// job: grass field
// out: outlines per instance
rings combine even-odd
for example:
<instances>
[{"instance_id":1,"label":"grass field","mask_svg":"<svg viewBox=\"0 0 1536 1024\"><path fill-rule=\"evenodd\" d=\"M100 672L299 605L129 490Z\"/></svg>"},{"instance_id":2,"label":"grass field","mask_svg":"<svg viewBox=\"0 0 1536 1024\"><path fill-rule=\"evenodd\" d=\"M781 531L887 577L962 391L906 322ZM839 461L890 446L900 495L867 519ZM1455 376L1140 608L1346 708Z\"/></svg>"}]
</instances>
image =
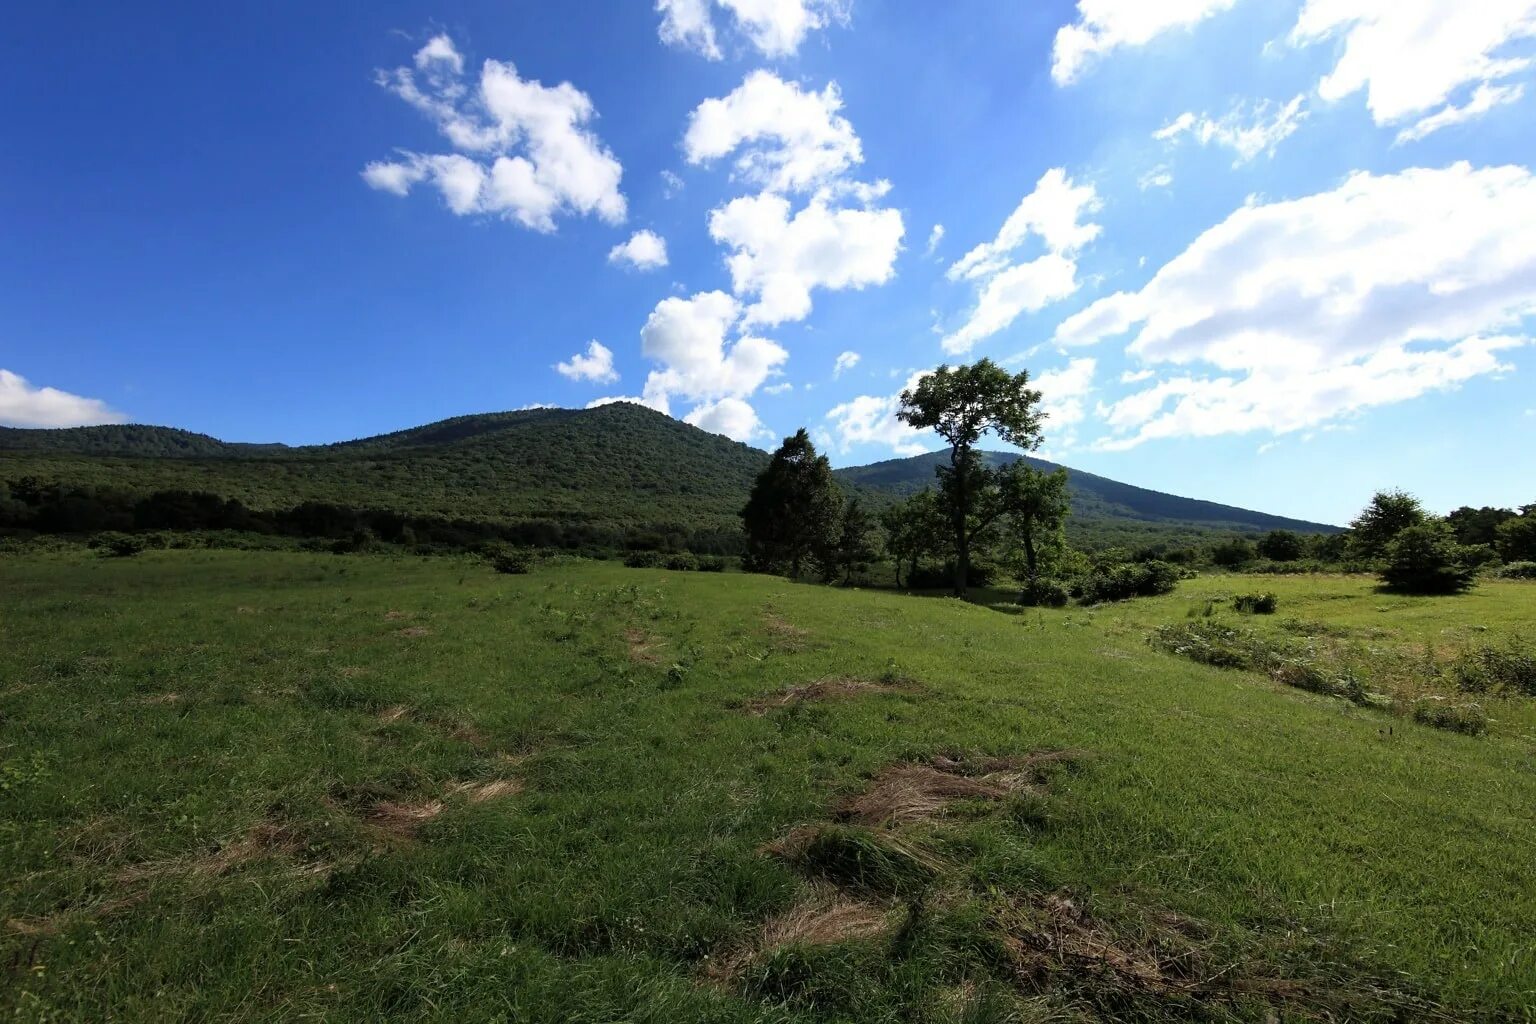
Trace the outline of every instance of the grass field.
<instances>
[{"instance_id":1,"label":"grass field","mask_svg":"<svg viewBox=\"0 0 1536 1024\"><path fill-rule=\"evenodd\" d=\"M1490 735L1472 738L1152 650L1145 635L1230 591L1276 590L1281 610L1253 628L1307 629L1411 657L1480 632L1520 632L1536 617L1536 584L1487 585L1463 599L1385 597L1357 578L1199 578L1172 595L1104 609L1012 612L945 599L809 586L753 575L678 574L577 562L508 578L469 561L169 550L116 561L71 553L0 560L0 900L1 1012L15 1020L867 1021L1536 1019L1536 730L1526 702L1498 702Z\"/></svg>"}]
</instances>

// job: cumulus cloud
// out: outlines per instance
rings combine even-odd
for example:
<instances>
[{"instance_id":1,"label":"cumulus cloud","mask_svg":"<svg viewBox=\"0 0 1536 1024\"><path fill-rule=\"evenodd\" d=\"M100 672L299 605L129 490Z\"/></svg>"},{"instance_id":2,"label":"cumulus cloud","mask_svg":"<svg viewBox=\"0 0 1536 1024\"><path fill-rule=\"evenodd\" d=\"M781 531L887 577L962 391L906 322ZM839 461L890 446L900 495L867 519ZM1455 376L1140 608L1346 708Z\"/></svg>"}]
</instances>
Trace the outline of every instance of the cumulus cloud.
<instances>
[{"instance_id":1,"label":"cumulus cloud","mask_svg":"<svg viewBox=\"0 0 1536 1024\"><path fill-rule=\"evenodd\" d=\"M1031 381L1032 386L1042 393L1041 409L1047 414L1046 431L1060 434L1056 438L1058 444L1067 445L1074 442L1074 428L1087 417L1086 399L1092 394L1097 363L1093 357L1072 358L1066 366L1038 374Z\"/></svg>"},{"instance_id":2,"label":"cumulus cloud","mask_svg":"<svg viewBox=\"0 0 1536 1024\"><path fill-rule=\"evenodd\" d=\"M641 270L657 269L668 265L668 259L665 240L654 232L647 229L635 232L628 241L615 246L609 251L608 262Z\"/></svg>"},{"instance_id":3,"label":"cumulus cloud","mask_svg":"<svg viewBox=\"0 0 1536 1024\"><path fill-rule=\"evenodd\" d=\"M709 432L723 435L740 442L746 443L763 438L772 438L772 432L764 425L751 405L740 398L728 397L699 405L684 417L684 421Z\"/></svg>"},{"instance_id":4,"label":"cumulus cloud","mask_svg":"<svg viewBox=\"0 0 1536 1024\"><path fill-rule=\"evenodd\" d=\"M1145 45L1159 35L1171 30L1190 27L1212 15L1232 7L1235 0L1086 0L1078 0L1076 21L1061 28L1054 39L1052 76L1057 85L1071 85L1095 60L1120 47Z\"/></svg>"},{"instance_id":5,"label":"cumulus cloud","mask_svg":"<svg viewBox=\"0 0 1536 1024\"><path fill-rule=\"evenodd\" d=\"M1078 289L1076 252L1098 236L1101 227L1085 220L1102 206L1093 185L1076 185L1060 167L1048 170L1008 217L994 240L977 245L946 272L950 280L972 280L978 287L978 300L963 326L945 336L942 343L945 352L961 354L1012 324L1021 314L1039 310L1074 293ZM1015 262L1018 251L1034 237L1047 251L1032 260Z\"/></svg>"},{"instance_id":6,"label":"cumulus cloud","mask_svg":"<svg viewBox=\"0 0 1536 1024\"><path fill-rule=\"evenodd\" d=\"M794 55L809 32L823 28L834 21L847 21L848 0L715 0L716 5L730 13L736 28L763 56L774 58ZM711 60L722 59L708 0L657 0L656 9L662 16L658 35L667 44L694 51Z\"/></svg>"},{"instance_id":7,"label":"cumulus cloud","mask_svg":"<svg viewBox=\"0 0 1536 1024\"><path fill-rule=\"evenodd\" d=\"M844 351L837 356L834 362L833 371L834 378L840 377L842 373L857 366L861 360L860 354L853 351Z\"/></svg>"},{"instance_id":8,"label":"cumulus cloud","mask_svg":"<svg viewBox=\"0 0 1536 1024\"><path fill-rule=\"evenodd\" d=\"M735 293L741 296L754 296L758 299L746 312L747 323L776 324L805 318L812 311L811 289L844 290L882 284L891 279L904 231L901 213L894 209L836 208L821 194L793 215L790 200L768 191L755 196L739 197L711 212L709 223L710 236L732 251L726 260Z\"/></svg>"},{"instance_id":9,"label":"cumulus cloud","mask_svg":"<svg viewBox=\"0 0 1536 1024\"><path fill-rule=\"evenodd\" d=\"M871 444L888 448L897 455L906 456L921 454L936 447L937 443L931 433L913 428L899 420L896 415L900 407L900 393L887 396L858 396L829 410L825 417L826 425L825 438L841 452L847 453L854 445ZM928 371L922 371L912 375L901 390L911 389Z\"/></svg>"},{"instance_id":10,"label":"cumulus cloud","mask_svg":"<svg viewBox=\"0 0 1536 1024\"><path fill-rule=\"evenodd\" d=\"M1220 118L1186 112L1154 133L1154 139L1171 142L1186 134L1204 146L1217 145L1231 149L1236 155L1234 166L1239 166L1264 153L1272 155L1278 144L1295 132L1307 115L1303 109L1304 95L1298 95L1283 106L1266 100L1249 109L1241 105Z\"/></svg>"},{"instance_id":11,"label":"cumulus cloud","mask_svg":"<svg viewBox=\"0 0 1536 1024\"><path fill-rule=\"evenodd\" d=\"M361 174L369 186L402 196L424 182L436 186L450 210L458 215L489 214L512 220L539 231L554 231L558 215L594 215L611 224L625 220L627 203L619 188L623 167L589 127L597 113L588 96L567 82L553 87L521 78L513 64L486 59L477 81L465 82L465 63L448 36L439 34L416 53L413 66L378 72L378 83L432 120L456 152L432 155L401 150L395 159L371 162Z\"/></svg>"},{"instance_id":12,"label":"cumulus cloud","mask_svg":"<svg viewBox=\"0 0 1536 1024\"><path fill-rule=\"evenodd\" d=\"M649 374L644 391L646 397L675 396L709 402L725 397L746 398L761 386L789 356L775 341L744 334L728 344L727 337L740 323L743 310L732 296L716 290L685 298L671 297L659 301L641 331L642 354L662 366Z\"/></svg>"},{"instance_id":13,"label":"cumulus cloud","mask_svg":"<svg viewBox=\"0 0 1536 1024\"><path fill-rule=\"evenodd\" d=\"M1062 322L1055 335L1059 345L1089 344L1136 329L1127 351L1147 364L1214 367L1215 376L1185 371L1106 407L1109 424L1120 435L1108 445L1126 447L1153 438L1267 430L1283 433L1511 368L1498 354L1525 343L1517 328L1536 308L1536 181L1524 167L1473 168L1464 162L1442 169L1417 168L1391 175L1356 174L1332 191L1293 200L1247 205L1204 233L1139 291L1109 295Z\"/></svg>"},{"instance_id":14,"label":"cumulus cloud","mask_svg":"<svg viewBox=\"0 0 1536 1024\"><path fill-rule=\"evenodd\" d=\"M666 415L670 415L670 405L665 395L659 395L643 396L609 396L591 400L584 408L591 409L617 403L629 403L644 406Z\"/></svg>"},{"instance_id":15,"label":"cumulus cloud","mask_svg":"<svg viewBox=\"0 0 1536 1024\"><path fill-rule=\"evenodd\" d=\"M562 375L572 380L582 380L600 383L612 383L620 378L614 367L613 352L594 339L589 344L585 353L574 354L568 361L557 363L554 368Z\"/></svg>"},{"instance_id":16,"label":"cumulus cloud","mask_svg":"<svg viewBox=\"0 0 1536 1024\"><path fill-rule=\"evenodd\" d=\"M933 255L945 234L945 226L941 223L935 223L932 228L929 235L925 250L926 255Z\"/></svg>"},{"instance_id":17,"label":"cumulus cloud","mask_svg":"<svg viewBox=\"0 0 1536 1024\"><path fill-rule=\"evenodd\" d=\"M1331 102L1365 90L1367 107L1378 126L1414 121L1399 136L1399 142L1413 141L1443 127L1464 121L1520 97L1520 89L1487 87L1531 69L1532 59L1508 53L1510 44L1536 36L1536 0L1307 0L1290 35L1293 43L1304 46L1326 40L1341 40L1339 61L1317 86L1320 97ZM1453 94L1473 89L1473 97L1459 108L1453 103Z\"/></svg>"},{"instance_id":18,"label":"cumulus cloud","mask_svg":"<svg viewBox=\"0 0 1536 1024\"><path fill-rule=\"evenodd\" d=\"M742 84L725 97L705 99L691 114L683 142L685 158L692 164L708 164L739 150L734 170L741 179L779 192L805 191L820 187L862 162L862 146L849 121L839 114L843 102L835 81L819 92L804 90L796 83L783 81L771 72L758 70L747 75Z\"/></svg>"},{"instance_id":19,"label":"cumulus cloud","mask_svg":"<svg viewBox=\"0 0 1536 1024\"><path fill-rule=\"evenodd\" d=\"M0 425L27 428L55 428L124 423L127 418L100 400L76 395L50 387L38 387L12 371L0 369Z\"/></svg>"}]
</instances>

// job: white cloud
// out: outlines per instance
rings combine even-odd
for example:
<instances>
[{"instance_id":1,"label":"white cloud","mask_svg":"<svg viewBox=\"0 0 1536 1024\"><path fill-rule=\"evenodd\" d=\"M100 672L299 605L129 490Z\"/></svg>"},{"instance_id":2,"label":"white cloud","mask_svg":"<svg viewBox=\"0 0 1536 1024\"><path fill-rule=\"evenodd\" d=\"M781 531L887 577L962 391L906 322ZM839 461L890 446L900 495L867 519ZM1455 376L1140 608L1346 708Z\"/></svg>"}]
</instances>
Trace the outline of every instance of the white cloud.
<instances>
[{"instance_id":1,"label":"white cloud","mask_svg":"<svg viewBox=\"0 0 1536 1024\"><path fill-rule=\"evenodd\" d=\"M941 223L935 223L932 228L926 245L925 254L932 256L945 235L945 226Z\"/></svg>"},{"instance_id":2,"label":"white cloud","mask_svg":"<svg viewBox=\"0 0 1536 1024\"><path fill-rule=\"evenodd\" d=\"M887 396L858 396L829 410L825 417L827 428L821 435L826 448L834 447L846 454L854 445L873 444L888 448L897 455L906 456L921 454L937 447L938 443L932 433L913 428L898 419L896 414L900 407L900 393ZM909 390L931 371L924 370L911 374L901 390Z\"/></svg>"},{"instance_id":3,"label":"white cloud","mask_svg":"<svg viewBox=\"0 0 1536 1024\"><path fill-rule=\"evenodd\" d=\"M128 418L100 400L80 396L49 387L36 387L14 372L0 368L0 425L27 428L55 428L122 423Z\"/></svg>"},{"instance_id":4,"label":"white cloud","mask_svg":"<svg viewBox=\"0 0 1536 1024\"><path fill-rule=\"evenodd\" d=\"M574 354L569 361L557 363L555 369L562 375L572 380L583 380L599 383L611 383L618 380L619 376L614 367L612 351L593 339L589 344L585 354Z\"/></svg>"},{"instance_id":5,"label":"white cloud","mask_svg":"<svg viewBox=\"0 0 1536 1024\"><path fill-rule=\"evenodd\" d=\"M435 155L402 151L395 160L371 162L361 174L369 186L401 196L427 181L438 188L450 210L458 215L489 214L511 219L539 231L553 231L558 214L595 215L611 224L624 221L627 201L618 189L623 167L588 126L597 114L588 96L567 82L553 87L521 78L513 64L487 59L476 82L464 82L464 62L447 36L439 35L415 54L415 70L405 67L378 73L378 83L432 119L457 153Z\"/></svg>"},{"instance_id":6,"label":"white cloud","mask_svg":"<svg viewBox=\"0 0 1536 1024\"><path fill-rule=\"evenodd\" d=\"M657 269L668 265L668 259L665 240L654 232L647 229L635 232L628 241L615 246L609 252L608 259L610 263L629 266L641 270Z\"/></svg>"},{"instance_id":7,"label":"white cloud","mask_svg":"<svg viewBox=\"0 0 1536 1024\"><path fill-rule=\"evenodd\" d=\"M1396 124L1418 118L1398 139L1409 142L1444 126L1466 120L1519 97L1516 91L1481 91L1459 109L1452 101L1453 94L1468 88L1484 87L1531 69L1532 59L1501 54L1510 43L1536 36L1536 0L1307 0L1290 37L1294 44L1305 45L1336 38L1343 39L1339 59L1317 88L1322 98L1333 102L1365 89L1367 107L1378 125Z\"/></svg>"},{"instance_id":8,"label":"white cloud","mask_svg":"<svg viewBox=\"0 0 1536 1024\"><path fill-rule=\"evenodd\" d=\"M1138 187L1142 192L1155 188L1166 188L1171 185L1174 179L1170 169L1166 164L1160 164L1150 169L1138 179Z\"/></svg>"},{"instance_id":9,"label":"white cloud","mask_svg":"<svg viewBox=\"0 0 1536 1024\"><path fill-rule=\"evenodd\" d=\"M736 27L763 56L774 58L794 55L809 32L823 28L833 21L847 21L848 0L715 0L716 4L731 13ZM663 42L696 52L714 61L722 58L709 6L709 0L657 0L656 8L663 16L658 32Z\"/></svg>"},{"instance_id":10,"label":"white cloud","mask_svg":"<svg viewBox=\"0 0 1536 1024\"><path fill-rule=\"evenodd\" d=\"M1041 408L1049 417L1045 426L1047 432L1059 427L1068 435L1067 442L1070 443L1071 429L1086 418L1086 399L1092 393L1097 361L1092 358L1074 358L1064 367L1044 372L1034 377L1030 384L1042 394Z\"/></svg>"},{"instance_id":11,"label":"white cloud","mask_svg":"<svg viewBox=\"0 0 1536 1024\"><path fill-rule=\"evenodd\" d=\"M742 84L725 97L706 99L691 114L683 142L685 158L692 164L706 164L742 149L735 163L736 174L747 181L780 192L808 191L835 179L863 160L860 142L849 121L838 113L843 103L835 81L819 92L802 90L797 83L783 81L769 71L757 70L747 75Z\"/></svg>"},{"instance_id":12,"label":"white cloud","mask_svg":"<svg viewBox=\"0 0 1536 1024\"><path fill-rule=\"evenodd\" d=\"M762 389L765 394L777 396L792 391L794 386L788 381L766 386Z\"/></svg>"},{"instance_id":13,"label":"white cloud","mask_svg":"<svg viewBox=\"0 0 1536 1024\"><path fill-rule=\"evenodd\" d=\"M709 0L656 0L655 8L662 16L658 32L659 38L666 44L693 51L711 60L722 60L709 7Z\"/></svg>"},{"instance_id":14,"label":"white cloud","mask_svg":"<svg viewBox=\"0 0 1536 1024\"><path fill-rule=\"evenodd\" d=\"M671 199L684 190L685 182L678 174L668 169L664 169L660 173L663 183L663 192L664 198Z\"/></svg>"},{"instance_id":15,"label":"white cloud","mask_svg":"<svg viewBox=\"0 0 1536 1024\"><path fill-rule=\"evenodd\" d=\"M1234 167L1249 162L1262 153L1273 155L1275 148L1295 131L1308 114L1302 108L1305 96L1298 95L1282 106L1266 100L1253 107L1251 111L1241 105L1218 119L1186 112L1154 133L1154 139L1173 142L1186 133L1204 146L1213 144L1232 149L1236 155Z\"/></svg>"},{"instance_id":16,"label":"white cloud","mask_svg":"<svg viewBox=\"0 0 1536 1024\"><path fill-rule=\"evenodd\" d=\"M736 294L758 298L745 314L748 323L776 324L805 318L812 310L811 290L818 287L833 290L856 289L885 283L892 277L904 230L901 213L894 209L832 208L823 194L792 215L789 200L767 191L755 196L739 197L711 212L709 223L710 236L732 251L726 260Z\"/></svg>"},{"instance_id":17,"label":"white cloud","mask_svg":"<svg viewBox=\"0 0 1536 1024\"><path fill-rule=\"evenodd\" d=\"M860 354L853 351L844 351L835 358L833 369L833 377L838 378L844 372L857 366L861 360Z\"/></svg>"},{"instance_id":18,"label":"white cloud","mask_svg":"<svg viewBox=\"0 0 1536 1024\"><path fill-rule=\"evenodd\" d=\"M709 432L723 435L740 442L747 443L760 438L772 438L772 434L762 422L750 404L739 398L728 397L699 405L684 417L684 421Z\"/></svg>"},{"instance_id":19,"label":"white cloud","mask_svg":"<svg viewBox=\"0 0 1536 1024\"><path fill-rule=\"evenodd\" d=\"M1475 168L1460 162L1444 169L1413 169L1394 175L1355 174L1333 191L1294 200L1246 205L1206 232L1160 270L1140 292L1116 292L1063 321L1055 334L1058 344L1088 344L1138 328L1127 350L1144 362L1180 365L1207 364L1223 375L1201 377L1186 371L1110 406L1109 423L1121 436L1109 444L1124 448L1154 437L1196 436L1264 429L1286 432L1509 368L1496 354L1524 342L1506 332L1536 311L1536 179L1523 167Z\"/></svg>"},{"instance_id":20,"label":"white cloud","mask_svg":"<svg viewBox=\"0 0 1536 1024\"><path fill-rule=\"evenodd\" d=\"M958 354L967 352L979 342L1007 328L1024 312L1035 312L1074 293L1078 289L1075 252L1098 236L1101 227L1083 219L1100 208L1100 201L1092 185L1075 185L1062 168L1048 170L1008 217L993 242L979 244L948 269L947 276L952 280L970 279L978 284L978 301L964 324L943 338L943 350ZM1032 237L1039 239L1047 251L1043 255L1025 262L1013 263L1016 252Z\"/></svg>"},{"instance_id":21,"label":"white cloud","mask_svg":"<svg viewBox=\"0 0 1536 1024\"><path fill-rule=\"evenodd\" d=\"M670 405L665 395L654 395L652 396L611 396L595 399L588 403L585 408L590 409L617 403L632 403L650 408L665 415L670 415Z\"/></svg>"},{"instance_id":22,"label":"white cloud","mask_svg":"<svg viewBox=\"0 0 1536 1024\"><path fill-rule=\"evenodd\" d=\"M550 409L555 409L560 407L553 404L536 402L526 404L518 407L515 411L530 411Z\"/></svg>"},{"instance_id":23,"label":"white cloud","mask_svg":"<svg viewBox=\"0 0 1536 1024\"><path fill-rule=\"evenodd\" d=\"M670 297L659 301L641 331L643 355L661 364L662 368L649 374L644 391L647 397L674 395L709 402L724 397L746 398L763 384L788 357L788 353L773 341L748 335L727 346L727 334L740 323L742 309L732 296L714 290L686 298Z\"/></svg>"},{"instance_id":24,"label":"white cloud","mask_svg":"<svg viewBox=\"0 0 1536 1024\"><path fill-rule=\"evenodd\" d=\"M1190 27L1212 15L1230 8L1236 0L1078 0L1076 22L1062 27L1056 35L1053 50L1052 76L1057 85L1067 85L1076 80L1091 63L1118 47L1145 45L1159 35L1170 30Z\"/></svg>"},{"instance_id":25,"label":"white cloud","mask_svg":"<svg viewBox=\"0 0 1536 1024\"><path fill-rule=\"evenodd\" d=\"M1425 117L1400 132L1395 140L1397 144L1419 140L1438 130L1474 120L1497 106L1518 101L1524 95L1524 86L1520 84L1495 86L1485 83L1479 85L1466 103L1460 106L1449 104L1434 114Z\"/></svg>"}]
</instances>

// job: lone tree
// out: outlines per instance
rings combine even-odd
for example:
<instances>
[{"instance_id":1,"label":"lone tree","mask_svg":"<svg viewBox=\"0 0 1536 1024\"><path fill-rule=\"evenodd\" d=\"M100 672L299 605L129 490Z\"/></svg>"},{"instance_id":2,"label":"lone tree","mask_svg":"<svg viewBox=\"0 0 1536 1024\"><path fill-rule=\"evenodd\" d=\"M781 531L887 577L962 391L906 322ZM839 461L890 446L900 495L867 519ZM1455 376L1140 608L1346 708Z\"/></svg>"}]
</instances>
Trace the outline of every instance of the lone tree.
<instances>
[{"instance_id":1,"label":"lone tree","mask_svg":"<svg viewBox=\"0 0 1536 1024\"><path fill-rule=\"evenodd\" d=\"M1029 582L1031 587L1038 583L1038 548L1043 544L1059 544L1063 527L1070 510L1067 470L1061 468L1049 473L1029 466L1021 458L1001 474L1002 500L1008 523L1024 548Z\"/></svg>"},{"instance_id":2,"label":"lone tree","mask_svg":"<svg viewBox=\"0 0 1536 1024\"><path fill-rule=\"evenodd\" d=\"M787 567L792 578L798 578L807 560L825 557L837 540L843 501L826 457L819 455L804 428L785 440L752 486L747 504L740 513L747 538L747 567L760 571L780 571Z\"/></svg>"},{"instance_id":3,"label":"lone tree","mask_svg":"<svg viewBox=\"0 0 1536 1024\"><path fill-rule=\"evenodd\" d=\"M994 433L1000 440L1028 451L1037 448L1042 440L1041 427L1045 414L1037 410L1042 395L1028 388L1028 371L1012 375L987 358L972 364L953 368L943 364L901 395L897 417L915 428L935 430L950 446L950 465L938 467L940 490L954 540L954 591L957 596L966 595L972 540L1002 513L1001 502L986 500L997 495L996 471L986 466L974 448L984 434Z\"/></svg>"},{"instance_id":4,"label":"lone tree","mask_svg":"<svg viewBox=\"0 0 1536 1024\"><path fill-rule=\"evenodd\" d=\"M1400 489L1375 493L1370 503L1351 524L1352 532L1352 546L1364 557L1375 559L1384 556L1391 541L1406 528L1425 524L1427 517L1420 500Z\"/></svg>"},{"instance_id":5,"label":"lone tree","mask_svg":"<svg viewBox=\"0 0 1536 1024\"><path fill-rule=\"evenodd\" d=\"M1407 593L1422 594L1455 594L1470 588L1475 580L1475 567L1470 560L1468 548L1457 544L1453 529L1442 520L1428 520L1404 528L1387 544L1384 553L1385 563L1381 578L1389 588Z\"/></svg>"}]
</instances>

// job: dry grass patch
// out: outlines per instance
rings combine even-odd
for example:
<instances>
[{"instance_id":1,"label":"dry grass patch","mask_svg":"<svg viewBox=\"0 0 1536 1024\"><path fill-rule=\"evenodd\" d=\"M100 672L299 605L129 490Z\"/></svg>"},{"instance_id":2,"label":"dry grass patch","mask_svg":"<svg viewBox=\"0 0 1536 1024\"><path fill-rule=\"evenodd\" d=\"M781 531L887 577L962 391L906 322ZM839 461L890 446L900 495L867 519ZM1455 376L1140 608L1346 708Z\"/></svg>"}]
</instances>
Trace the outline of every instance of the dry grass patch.
<instances>
[{"instance_id":1,"label":"dry grass patch","mask_svg":"<svg viewBox=\"0 0 1536 1024\"><path fill-rule=\"evenodd\" d=\"M662 661L655 651L666 643L637 628L628 628L624 634L629 660L636 664L656 665Z\"/></svg>"},{"instance_id":2,"label":"dry grass patch","mask_svg":"<svg viewBox=\"0 0 1536 1024\"><path fill-rule=\"evenodd\" d=\"M916 686L907 680L872 680L849 677L831 677L791 687L776 693L748 700L746 707L754 715L764 715L772 710L801 704L844 699L871 692L915 692Z\"/></svg>"},{"instance_id":3,"label":"dry grass patch","mask_svg":"<svg viewBox=\"0 0 1536 1024\"><path fill-rule=\"evenodd\" d=\"M829 945L877 937L892 930L893 916L889 909L872 903L853 900L828 887L816 887L808 899L765 921L750 941L711 961L704 972L711 980L724 982L737 978L751 966L767 959L776 951L785 947Z\"/></svg>"},{"instance_id":4,"label":"dry grass patch","mask_svg":"<svg viewBox=\"0 0 1536 1024\"><path fill-rule=\"evenodd\" d=\"M385 612L383 618L387 621L400 621L410 618L409 613L402 611L392 609Z\"/></svg>"},{"instance_id":5,"label":"dry grass patch","mask_svg":"<svg viewBox=\"0 0 1536 1024\"><path fill-rule=\"evenodd\" d=\"M380 724L388 725L409 717L412 709L404 705L395 705L381 711L376 718Z\"/></svg>"},{"instance_id":6,"label":"dry grass patch","mask_svg":"<svg viewBox=\"0 0 1536 1024\"><path fill-rule=\"evenodd\" d=\"M520 794L525 786L521 780L513 778L502 778L480 782L462 782L454 785L449 791L455 795L463 796L473 805Z\"/></svg>"},{"instance_id":7,"label":"dry grass patch","mask_svg":"<svg viewBox=\"0 0 1536 1024\"><path fill-rule=\"evenodd\" d=\"M185 879L203 879L216 878L255 861L296 856L303 852L305 844L292 830L280 824L264 821L256 824L236 838L220 843L210 851L157 861L150 861L132 865L117 872L116 879L119 883L132 884L173 876Z\"/></svg>"},{"instance_id":8,"label":"dry grass patch","mask_svg":"<svg viewBox=\"0 0 1536 1024\"><path fill-rule=\"evenodd\" d=\"M431 634L431 630L427 627L423 626L414 626L401 629L397 631L397 635L407 638L417 638L427 636Z\"/></svg>"},{"instance_id":9,"label":"dry grass patch","mask_svg":"<svg viewBox=\"0 0 1536 1024\"><path fill-rule=\"evenodd\" d=\"M764 627L779 649L793 652L805 649L809 631L793 625L770 609L764 612L763 617Z\"/></svg>"},{"instance_id":10,"label":"dry grass patch","mask_svg":"<svg viewBox=\"0 0 1536 1024\"><path fill-rule=\"evenodd\" d=\"M1019 756L963 760L939 757L925 763L904 763L891 766L877 775L866 790L844 801L837 810L842 819L866 826L893 826L938 818L956 801L975 799L997 801L1019 791L1035 791L1044 785L1046 766L1082 757L1080 752L1056 750Z\"/></svg>"},{"instance_id":11,"label":"dry grass patch","mask_svg":"<svg viewBox=\"0 0 1536 1024\"><path fill-rule=\"evenodd\" d=\"M375 803L365 811L364 819L368 824L381 831L400 838L412 838L420 827L439 816L445 808L441 800L430 799L416 802L384 800Z\"/></svg>"}]
</instances>

